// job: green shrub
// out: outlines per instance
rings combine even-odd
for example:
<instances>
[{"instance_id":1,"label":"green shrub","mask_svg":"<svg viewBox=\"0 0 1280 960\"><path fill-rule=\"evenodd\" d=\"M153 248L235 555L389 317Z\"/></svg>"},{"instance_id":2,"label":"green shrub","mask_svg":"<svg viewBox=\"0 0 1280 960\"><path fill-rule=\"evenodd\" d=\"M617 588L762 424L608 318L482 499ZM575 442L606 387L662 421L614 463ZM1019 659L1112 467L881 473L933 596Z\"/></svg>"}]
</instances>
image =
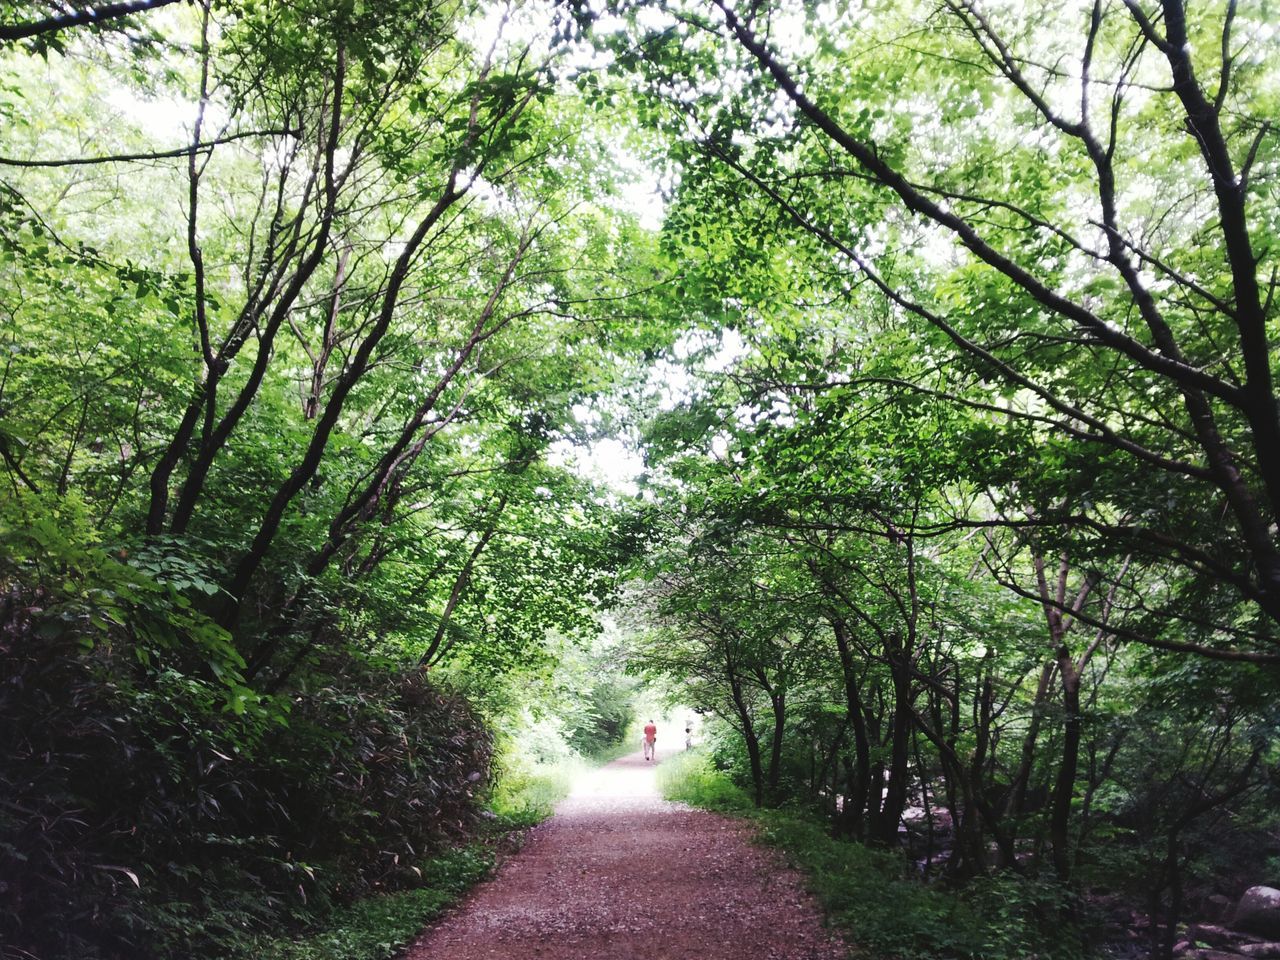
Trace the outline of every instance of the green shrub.
<instances>
[{"instance_id":1,"label":"green shrub","mask_svg":"<svg viewBox=\"0 0 1280 960\"><path fill-rule=\"evenodd\" d=\"M586 692L583 715L568 737L569 744L583 756L598 757L617 749L622 744L634 717L634 680L602 669Z\"/></svg>"},{"instance_id":2,"label":"green shrub","mask_svg":"<svg viewBox=\"0 0 1280 960\"><path fill-rule=\"evenodd\" d=\"M162 553L108 548L67 502L28 516L10 502L0 528L6 548L0 555L0 774L0 943L20 956L92 958L224 955L253 933L308 923L363 894L416 886L422 881L419 861L466 838L480 815L480 797L489 774L491 738L467 701L427 681L420 672L337 648L327 653L326 684L296 690L287 706L243 695L236 656L222 631L197 611L188 594L202 590L198 563L183 557L175 544Z\"/></svg>"},{"instance_id":3,"label":"green shrub","mask_svg":"<svg viewBox=\"0 0 1280 960\"><path fill-rule=\"evenodd\" d=\"M323 926L296 938L277 939L259 938L249 944L242 955L248 960L380 960L390 957L414 939L426 925L435 919L474 884L490 872L494 863L493 852L483 845L473 844L449 852L421 864L424 886L414 889L364 898L336 911Z\"/></svg>"},{"instance_id":4,"label":"green shrub","mask_svg":"<svg viewBox=\"0 0 1280 960\"><path fill-rule=\"evenodd\" d=\"M735 784L725 772L715 768L704 750L692 750L678 754L663 762L657 769L657 783L662 794L669 799L708 809L726 812L746 811L754 806L747 793Z\"/></svg>"},{"instance_id":5,"label":"green shrub","mask_svg":"<svg viewBox=\"0 0 1280 960\"><path fill-rule=\"evenodd\" d=\"M499 776L490 798L490 808L500 824L510 829L532 826L551 815L556 805L567 796L575 777L587 768L581 759L567 758L548 763L521 765Z\"/></svg>"}]
</instances>

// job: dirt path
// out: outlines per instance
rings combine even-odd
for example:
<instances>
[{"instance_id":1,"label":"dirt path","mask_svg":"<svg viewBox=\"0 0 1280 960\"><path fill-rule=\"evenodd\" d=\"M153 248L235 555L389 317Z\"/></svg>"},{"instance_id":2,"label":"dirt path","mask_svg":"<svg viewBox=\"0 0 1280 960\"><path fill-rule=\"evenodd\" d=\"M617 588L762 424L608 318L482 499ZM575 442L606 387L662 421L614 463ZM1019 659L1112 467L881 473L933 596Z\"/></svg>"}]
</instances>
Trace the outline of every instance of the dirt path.
<instances>
[{"instance_id":1,"label":"dirt path","mask_svg":"<svg viewBox=\"0 0 1280 960\"><path fill-rule=\"evenodd\" d=\"M822 925L817 908L803 890L798 876L781 865L774 856L749 842L747 828L739 822L661 800L654 783L654 767L636 754L602 767L580 783L551 819L533 830L523 849L408 950L406 960L795 960L842 960L847 952Z\"/></svg>"}]
</instances>

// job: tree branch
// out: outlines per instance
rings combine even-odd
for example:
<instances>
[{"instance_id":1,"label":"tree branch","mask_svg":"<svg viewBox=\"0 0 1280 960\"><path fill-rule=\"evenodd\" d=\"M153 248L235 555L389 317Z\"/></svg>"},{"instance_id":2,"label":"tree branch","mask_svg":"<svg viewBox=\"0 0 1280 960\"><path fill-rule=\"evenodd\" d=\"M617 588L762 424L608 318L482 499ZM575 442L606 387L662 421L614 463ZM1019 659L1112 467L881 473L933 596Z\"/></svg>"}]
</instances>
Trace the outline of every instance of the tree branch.
<instances>
[{"instance_id":1,"label":"tree branch","mask_svg":"<svg viewBox=\"0 0 1280 960\"><path fill-rule=\"evenodd\" d=\"M87 24L97 24L172 4L179 0L123 0L123 2L112 3L38 21L0 25L0 41L14 41Z\"/></svg>"},{"instance_id":2,"label":"tree branch","mask_svg":"<svg viewBox=\"0 0 1280 960\"><path fill-rule=\"evenodd\" d=\"M250 138L287 136L300 137L301 131L294 129L265 129L239 132L181 147L168 150L115 154L92 157L34 160L26 160L0 156L0 165L19 168L56 168L104 164L118 162L131 162L190 157L195 154L210 152L216 146Z\"/></svg>"}]
</instances>

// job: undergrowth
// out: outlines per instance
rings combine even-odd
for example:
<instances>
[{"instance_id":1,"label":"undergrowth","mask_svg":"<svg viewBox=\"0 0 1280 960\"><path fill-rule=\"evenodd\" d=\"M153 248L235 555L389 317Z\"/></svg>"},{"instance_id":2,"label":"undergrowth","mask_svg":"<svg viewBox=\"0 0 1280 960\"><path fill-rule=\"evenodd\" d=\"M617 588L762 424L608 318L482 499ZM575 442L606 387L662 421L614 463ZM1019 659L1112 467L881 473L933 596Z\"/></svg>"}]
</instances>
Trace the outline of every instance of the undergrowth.
<instances>
[{"instance_id":1,"label":"undergrowth","mask_svg":"<svg viewBox=\"0 0 1280 960\"><path fill-rule=\"evenodd\" d=\"M493 817L477 841L449 851L418 866L423 884L412 889L367 897L334 911L323 923L294 938L257 938L242 955L245 960L383 960L396 954L475 884L485 878L496 865L498 845L511 839L512 833L534 826L551 815L557 803L566 796L575 778L595 763L610 759L611 749L588 761L574 755L546 763L509 764L490 795L488 807Z\"/></svg>"},{"instance_id":2,"label":"undergrowth","mask_svg":"<svg viewBox=\"0 0 1280 960\"><path fill-rule=\"evenodd\" d=\"M435 919L473 885L486 876L495 864L495 853L491 844L480 841L445 853L424 863L421 868L426 884L419 888L364 898L335 911L321 928L296 938L260 938L244 955L255 960L385 960L413 940L426 925Z\"/></svg>"},{"instance_id":3,"label":"undergrowth","mask_svg":"<svg viewBox=\"0 0 1280 960\"><path fill-rule=\"evenodd\" d=\"M551 755L525 756L514 745L506 744L499 762L497 781L490 795L489 809L508 830L535 825L550 816L556 806L568 793L573 781L591 768L602 765L629 753L634 749L629 738L603 745L585 755L568 751Z\"/></svg>"},{"instance_id":4,"label":"undergrowth","mask_svg":"<svg viewBox=\"0 0 1280 960\"><path fill-rule=\"evenodd\" d=\"M549 763L517 767L501 777L494 788L490 800L490 811L509 829L517 829L534 825L550 816L556 804L566 796L574 779L588 768L587 762L576 756Z\"/></svg>"},{"instance_id":5,"label":"undergrowth","mask_svg":"<svg viewBox=\"0 0 1280 960\"><path fill-rule=\"evenodd\" d=\"M1064 920L1062 889L1052 882L1004 873L976 880L958 890L931 886L910 875L910 865L898 854L831 837L820 822L793 810L755 810L749 796L713 765L707 753L697 750L674 757L658 767L658 784L665 798L707 809L750 818L758 825L758 839L782 850L790 862L806 876L808 886L822 904L830 921L845 933L854 955L892 960L1028 960L1071 960L1080 956L1080 938Z\"/></svg>"}]
</instances>

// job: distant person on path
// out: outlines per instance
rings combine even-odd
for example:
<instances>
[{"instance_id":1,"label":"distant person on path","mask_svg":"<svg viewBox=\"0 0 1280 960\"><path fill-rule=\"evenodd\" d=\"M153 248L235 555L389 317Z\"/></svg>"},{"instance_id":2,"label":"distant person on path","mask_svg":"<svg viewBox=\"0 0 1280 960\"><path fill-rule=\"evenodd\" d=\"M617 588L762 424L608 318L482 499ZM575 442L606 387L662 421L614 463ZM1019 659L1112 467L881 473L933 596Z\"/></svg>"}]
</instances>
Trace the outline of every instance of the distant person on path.
<instances>
[{"instance_id":1,"label":"distant person on path","mask_svg":"<svg viewBox=\"0 0 1280 960\"><path fill-rule=\"evenodd\" d=\"M656 757L656 738L657 728L652 719L644 727L643 753L645 761L653 761Z\"/></svg>"}]
</instances>

